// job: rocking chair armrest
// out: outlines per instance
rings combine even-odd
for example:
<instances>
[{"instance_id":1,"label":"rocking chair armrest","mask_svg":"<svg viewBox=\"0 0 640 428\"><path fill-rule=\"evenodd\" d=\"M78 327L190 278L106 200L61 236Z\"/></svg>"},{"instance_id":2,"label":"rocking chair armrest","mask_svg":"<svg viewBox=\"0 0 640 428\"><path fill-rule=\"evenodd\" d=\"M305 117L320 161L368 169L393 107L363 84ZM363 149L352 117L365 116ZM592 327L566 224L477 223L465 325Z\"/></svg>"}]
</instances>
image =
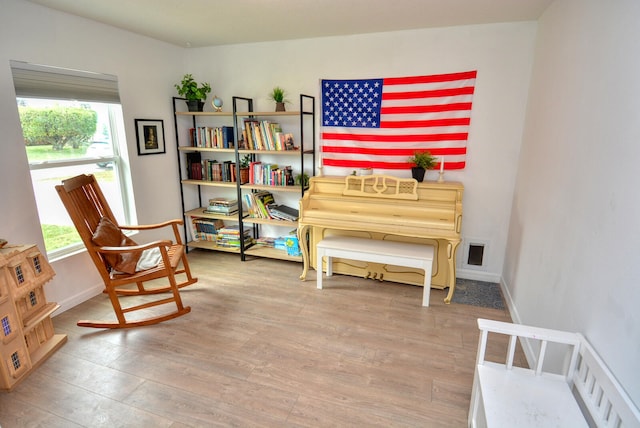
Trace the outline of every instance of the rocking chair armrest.
<instances>
[{"instance_id":1,"label":"rocking chair armrest","mask_svg":"<svg viewBox=\"0 0 640 428\"><path fill-rule=\"evenodd\" d=\"M169 240L159 240L157 241L153 241L145 244L132 246L111 247L105 246L101 247L97 246L96 251L102 254L116 254L136 252L146 250L152 248L159 247L161 252L166 251L166 247L170 246L174 243Z\"/></svg>"},{"instance_id":2,"label":"rocking chair armrest","mask_svg":"<svg viewBox=\"0 0 640 428\"><path fill-rule=\"evenodd\" d=\"M119 228L127 230L147 230L156 229L169 226L176 225L183 225L183 219L173 219L161 223L146 225L120 225Z\"/></svg>"}]
</instances>

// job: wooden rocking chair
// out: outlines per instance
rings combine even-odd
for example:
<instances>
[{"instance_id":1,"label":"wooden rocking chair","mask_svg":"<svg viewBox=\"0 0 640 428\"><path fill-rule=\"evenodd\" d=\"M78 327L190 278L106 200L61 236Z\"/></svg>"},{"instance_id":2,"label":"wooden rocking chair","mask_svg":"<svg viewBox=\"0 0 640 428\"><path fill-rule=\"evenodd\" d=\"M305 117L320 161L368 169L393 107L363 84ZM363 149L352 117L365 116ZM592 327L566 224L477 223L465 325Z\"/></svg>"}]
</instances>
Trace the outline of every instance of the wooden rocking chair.
<instances>
[{"instance_id":1,"label":"wooden rocking chair","mask_svg":"<svg viewBox=\"0 0 640 428\"><path fill-rule=\"evenodd\" d=\"M183 305L179 291L183 287L197 282L197 278L192 278L184 247L177 227L182 224L183 220L172 220L155 225L119 226L94 176L90 175L80 175L63 181L56 189L105 284L104 292L108 294L118 321L78 321L77 326L103 328L122 328L149 325L172 319L190 312L191 308ZM138 245L123 234L121 230L149 230L172 226L175 242L164 240L151 242L144 245ZM157 266L137 272L135 267L142 251L157 248L161 256L161 261ZM128 321L125 315L135 311L148 309L159 305L170 305L171 311L141 319ZM169 296L127 307L121 305L120 296L132 296L149 295L169 292ZM168 278L169 285L146 289L144 282L160 278ZM178 274L186 274L186 279L178 284L175 278ZM178 268L181 262L182 268Z\"/></svg>"}]
</instances>

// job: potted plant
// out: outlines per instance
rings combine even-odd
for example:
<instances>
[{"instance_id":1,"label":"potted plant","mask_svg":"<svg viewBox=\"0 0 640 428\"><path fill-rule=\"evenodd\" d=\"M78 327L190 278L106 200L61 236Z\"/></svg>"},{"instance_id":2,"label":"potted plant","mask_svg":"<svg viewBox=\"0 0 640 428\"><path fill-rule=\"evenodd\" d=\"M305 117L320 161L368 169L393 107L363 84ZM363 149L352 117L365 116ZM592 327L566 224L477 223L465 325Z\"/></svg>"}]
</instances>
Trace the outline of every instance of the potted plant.
<instances>
[{"instance_id":1,"label":"potted plant","mask_svg":"<svg viewBox=\"0 0 640 428\"><path fill-rule=\"evenodd\" d=\"M180 95L187 99L186 100L189 111L203 111L204 103L207 97L207 95L211 90L210 84L205 82L200 85L196 82L191 74L185 74L180 83L174 85Z\"/></svg>"},{"instance_id":2,"label":"potted plant","mask_svg":"<svg viewBox=\"0 0 640 428\"><path fill-rule=\"evenodd\" d=\"M409 162L413 165L412 170L412 177L419 182L423 181L426 170L431 169L435 166L436 162L436 158L432 156L429 151L417 151L409 158Z\"/></svg>"},{"instance_id":3,"label":"potted plant","mask_svg":"<svg viewBox=\"0 0 640 428\"><path fill-rule=\"evenodd\" d=\"M304 188L308 188L309 184L309 178L308 174L304 173L296 175L295 180L295 185L299 186L303 185Z\"/></svg>"},{"instance_id":4,"label":"potted plant","mask_svg":"<svg viewBox=\"0 0 640 428\"><path fill-rule=\"evenodd\" d=\"M276 86L269 95L269 99L276 102L276 111L285 111L285 103L290 102L286 98L286 93L284 89Z\"/></svg>"},{"instance_id":5,"label":"potted plant","mask_svg":"<svg viewBox=\"0 0 640 428\"><path fill-rule=\"evenodd\" d=\"M239 161L240 173L240 184L248 183L250 174L249 168L250 168L251 157L249 154L245 154Z\"/></svg>"}]
</instances>

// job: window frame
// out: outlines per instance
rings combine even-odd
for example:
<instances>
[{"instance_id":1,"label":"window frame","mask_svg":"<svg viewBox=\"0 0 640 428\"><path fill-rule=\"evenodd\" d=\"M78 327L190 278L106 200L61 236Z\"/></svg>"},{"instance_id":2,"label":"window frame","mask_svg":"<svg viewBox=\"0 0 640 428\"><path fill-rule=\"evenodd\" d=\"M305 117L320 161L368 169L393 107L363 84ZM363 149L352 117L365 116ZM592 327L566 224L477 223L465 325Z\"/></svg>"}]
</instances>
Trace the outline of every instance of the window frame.
<instances>
[{"instance_id":1,"label":"window frame","mask_svg":"<svg viewBox=\"0 0 640 428\"><path fill-rule=\"evenodd\" d=\"M119 192L122 204L121 210L118 202L115 211L121 211L122 217L118 219L128 224L136 224L136 214L133 196L131 173L128 163L127 148L124 127L124 114L120 101L117 77L112 75L34 64L11 60L10 64L16 91L16 106L18 107L24 98L29 106L29 99L47 100L63 104L69 101L89 104L100 103L106 107L107 118L102 111L103 122L109 129L109 137L106 142L111 145L112 151L110 156L94 156L60 160L30 161L27 156L28 167L31 173L31 181L39 212L48 208L45 201L40 201L36 189L36 182L32 172L60 169L62 176L70 176L63 168L88 166L100 163L112 163L113 180L117 182L113 191ZM52 261L86 250L83 243L80 239L74 244L52 250L46 249L47 258ZM88 167L84 173L91 173ZM40 220L41 230L44 223Z\"/></svg>"}]
</instances>

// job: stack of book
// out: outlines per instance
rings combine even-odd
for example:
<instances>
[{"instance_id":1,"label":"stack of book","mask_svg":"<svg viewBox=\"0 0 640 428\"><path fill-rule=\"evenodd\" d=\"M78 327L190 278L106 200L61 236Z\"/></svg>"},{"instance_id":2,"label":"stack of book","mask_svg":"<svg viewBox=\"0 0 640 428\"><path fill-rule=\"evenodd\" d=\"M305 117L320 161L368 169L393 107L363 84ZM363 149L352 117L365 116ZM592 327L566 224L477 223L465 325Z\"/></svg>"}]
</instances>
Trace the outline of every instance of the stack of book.
<instances>
[{"instance_id":1,"label":"stack of book","mask_svg":"<svg viewBox=\"0 0 640 428\"><path fill-rule=\"evenodd\" d=\"M276 238L274 237L265 236L263 237L255 238L254 241L254 245L258 247L273 248L275 247L275 242Z\"/></svg>"},{"instance_id":2,"label":"stack of book","mask_svg":"<svg viewBox=\"0 0 640 428\"><path fill-rule=\"evenodd\" d=\"M267 209L271 217L275 219L285 220L292 221L297 221L299 216L299 210L283 205L272 204L267 206Z\"/></svg>"},{"instance_id":3,"label":"stack of book","mask_svg":"<svg viewBox=\"0 0 640 428\"><path fill-rule=\"evenodd\" d=\"M209 205L205 211L206 213L228 215L233 215L238 213L238 203L237 199L214 198L209 200Z\"/></svg>"},{"instance_id":4,"label":"stack of book","mask_svg":"<svg viewBox=\"0 0 640 428\"><path fill-rule=\"evenodd\" d=\"M218 230L216 244L221 247L235 248L239 248L241 244L239 226L234 225L232 226L226 226ZM243 241L245 246L249 246L253 243L253 239L251 236L250 229L243 229L244 237Z\"/></svg>"}]
</instances>

